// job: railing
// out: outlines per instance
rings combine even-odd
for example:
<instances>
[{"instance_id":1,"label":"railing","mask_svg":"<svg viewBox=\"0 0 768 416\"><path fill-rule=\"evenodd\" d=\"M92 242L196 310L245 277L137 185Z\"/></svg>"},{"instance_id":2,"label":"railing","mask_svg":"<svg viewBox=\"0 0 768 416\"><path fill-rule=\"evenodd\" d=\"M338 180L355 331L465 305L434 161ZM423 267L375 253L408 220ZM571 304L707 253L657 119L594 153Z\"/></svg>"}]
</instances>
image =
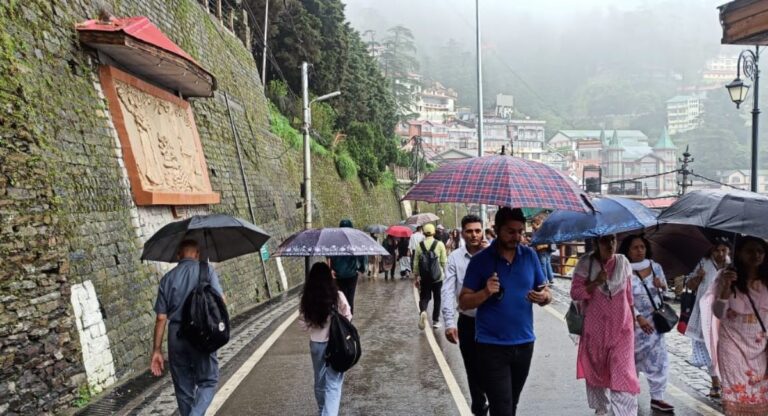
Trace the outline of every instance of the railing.
<instances>
[{"instance_id":1,"label":"railing","mask_svg":"<svg viewBox=\"0 0 768 416\"><path fill-rule=\"evenodd\" d=\"M585 253L585 244L582 242L573 242L569 243L558 244L559 256L552 259L552 266L555 273L561 276L571 276L579 257Z\"/></svg>"},{"instance_id":2,"label":"railing","mask_svg":"<svg viewBox=\"0 0 768 416\"><path fill-rule=\"evenodd\" d=\"M250 28L248 11L237 3L236 0L198 0L202 7L210 14L220 20L223 26L242 41L248 50L251 51L252 39L252 33Z\"/></svg>"}]
</instances>

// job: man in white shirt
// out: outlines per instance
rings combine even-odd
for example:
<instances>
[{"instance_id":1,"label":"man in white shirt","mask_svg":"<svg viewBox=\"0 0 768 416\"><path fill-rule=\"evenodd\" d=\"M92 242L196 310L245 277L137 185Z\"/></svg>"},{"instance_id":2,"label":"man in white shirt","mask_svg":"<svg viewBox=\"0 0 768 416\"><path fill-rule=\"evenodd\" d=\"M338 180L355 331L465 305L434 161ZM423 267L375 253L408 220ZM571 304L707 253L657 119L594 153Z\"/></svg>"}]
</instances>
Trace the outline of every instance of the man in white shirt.
<instances>
[{"instance_id":1,"label":"man in white shirt","mask_svg":"<svg viewBox=\"0 0 768 416\"><path fill-rule=\"evenodd\" d=\"M423 230L423 226L419 225L414 233L410 236L408 246L410 257L410 264L411 270L414 270L414 262L416 249L421 242L425 240L425 236L422 230Z\"/></svg>"},{"instance_id":2,"label":"man in white shirt","mask_svg":"<svg viewBox=\"0 0 768 416\"><path fill-rule=\"evenodd\" d=\"M488 406L484 389L480 385L479 371L476 354L475 327L475 310L459 310L458 323L455 318L458 296L462 288L466 270L472 256L484 248L488 244L483 239L482 219L474 215L468 215L462 218L462 229L461 234L464 244L450 254L447 262L441 296L443 300L442 310L444 322L446 327L445 334L447 340L454 344L458 342L466 370L471 399L471 410L474 415L486 415L488 411Z\"/></svg>"}]
</instances>

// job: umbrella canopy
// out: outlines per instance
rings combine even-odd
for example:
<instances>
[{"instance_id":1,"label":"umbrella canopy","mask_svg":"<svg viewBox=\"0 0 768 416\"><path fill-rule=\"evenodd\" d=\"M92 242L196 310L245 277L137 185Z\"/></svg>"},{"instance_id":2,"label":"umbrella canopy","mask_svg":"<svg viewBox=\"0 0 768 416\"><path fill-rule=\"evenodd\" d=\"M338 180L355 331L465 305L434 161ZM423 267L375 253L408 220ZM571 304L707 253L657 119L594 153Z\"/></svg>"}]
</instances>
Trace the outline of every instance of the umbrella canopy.
<instances>
[{"instance_id":1,"label":"umbrella canopy","mask_svg":"<svg viewBox=\"0 0 768 416\"><path fill-rule=\"evenodd\" d=\"M277 248L273 255L283 257L333 256L381 255L389 254L381 245L364 232L356 229L344 227L342 228L325 228L304 230L290 236Z\"/></svg>"},{"instance_id":2,"label":"umbrella canopy","mask_svg":"<svg viewBox=\"0 0 768 416\"><path fill-rule=\"evenodd\" d=\"M386 230L386 234L395 237L401 238L405 238L410 237L413 233L410 227L401 225L393 225Z\"/></svg>"},{"instance_id":3,"label":"umbrella canopy","mask_svg":"<svg viewBox=\"0 0 768 416\"><path fill-rule=\"evenodd\" d=\"M527 208L543 208L587 212L591 210L589 199L575 183L561 172L542 163L516 157L503 155L495 155L465 159L443 165L428 175L408 192L403 199L425 201L434 203L443 202L456 202Z\"/></svg>"},{"instance_id":4,"label":"umbrella canopy","mask_svg":"<svg viewBox=\"0 0 768 416\"><path fill-rule=\"evenodd\" d=\"M667 278L671 278L692 272L701 258L707 255L717 234L710 232L699 227L693 227L685 225L669 224L662 224L657 227L653 227L644 233L644 237L648 240L652 254L652 259L661 265ZM618 237L623 240L629 233Z\"/></svg>"},{"instance_id":5,"label":"umbrella canopy","mask_svg":"<svg viewBox=\"0 0 768 416\"><path fill-rule=\"evenodd\" d=\"M655 213L638 202L629 199L617 197L604 197L591 200L596 211L589 213L557 210L549 216L533 236L532 244L556 243L579 240L647 228L657 224Z\"/></svg>"},{"instance_id":6,"label":"umbrella canopy","mask_svg":"<svg viewBox=\"0 0 768 416\"><path fill-rule=\"evenodd\" d=\"M765 239L768 238L768 224L765 220L765 216L768 211L768 197L751 192L736 190L698 190L684 195L660 214L658 219L660 223L667 223L697 226L732 233L749 235Z\"/></svg>"},{"instance_id":7,"label":"umbrella canopy","mask_svg":"<svg viewBox=\"0 0 768 416\"><path fill-rule=\"evenodd\" d=\"M439 220L440 218L436 215L432 213L421 213L412 216L406 219L406 224L419 226L427 223Z\"/></svg>"},{"instance_id":8,"label":"umbrella canopy","mask_svg":"<svg viewBox=\"0 0 768 416\"><path fill-rule=\"evenodd\" d=\"M369 233L376 234L380 234L384 233L387 229L388 228L386 225L380 224L372 224L365 227L364 230Z\"/></svg>"},{"instance_id":9,"label":"umbrella canopy","mask_svg":"<svg viewBox=\"0 0 768 416\"><path fill-rule=\"evenodd\" d=\"M189 239L197 241L201 249L201 257L212 262L219 262L246 254L257 252L270 237L264 230L244 220L223 214L212 214L201 216L193 216L184 220L167 224L155 233L144 245L141 259L168 262L176 262L178 249L181 242Z\"/></svg>"}]
</instances>

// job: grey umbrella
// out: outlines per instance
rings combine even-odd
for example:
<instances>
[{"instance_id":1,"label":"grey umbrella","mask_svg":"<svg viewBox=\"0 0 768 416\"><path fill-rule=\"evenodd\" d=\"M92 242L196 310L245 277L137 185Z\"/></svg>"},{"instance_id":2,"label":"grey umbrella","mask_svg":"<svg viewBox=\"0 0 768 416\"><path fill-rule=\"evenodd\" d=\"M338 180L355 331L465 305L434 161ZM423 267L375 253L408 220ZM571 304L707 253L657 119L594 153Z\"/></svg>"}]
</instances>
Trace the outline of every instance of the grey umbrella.
<instances>
[{"instance_id":1,"label":"grey umbrella","mask_svg":"<svg viewBox=\"0 0 768 416\"><path fill-rule=\"evenodd\" d=\"M343 228L325 228L305 230L294 234L287 238L274 252L273 256L283 257L292 256L297 257L320 256L346 256L369 255L386 255L390 254L381 245L364 232L353 228L341 227Z\"/></svg>"},{"instance_id":2,"label":"grey umbrella","mask_svg":"<svg viewBox=\"0 0 768 416\"><path fill-rule=\"evenodd\" d=\"M764 219L768 211L768 197L751 192L736 190L727 191L721 190L701 190L691 192L681 197L673 204L661 213L657 220L661 223L667 223L696 226L730 233L750 235L764 239L768 238L768 222Z\"/></svg>"},{"instance_id":3,"label":"grey umbrella","mask_svg":"<svg viewBox=\"0 0 768 416\"><path fill-rule=\"evenodd\" d=\"M365 227L364 230L369 233L377 234L381 234L387 231L388 226L380 224L372 224Z\"/></svg>"},{"instance_id":4,"label":"grey umbrella","mask_svg":"<svg viewBox=\"0 0 768 416\"><path fill-rule=\"evenodd\" d=\"M213 214L202 216L194 216L184 220L167 224L160 229L145 243L141 259L168 262L175 262L179 244L183 241L189 239L197 241L201 248L201 257L212 262L218 262L251 253L258 252L263 245L270 237L264 230L244 220L223 214Z\"/></svg>"},{"instance_id":5,"label":"grey umbrella","mask_svg":"<svg viewBox=\"0 0 768 416\"><path fill-rule=\"evenodd\" d=\"M427 223L439 220L440 218L436 215L432 213L420 213L410 217L406 220L406 224L411 225L415 225L419 226Z\"/></svg>"}]
</instances>

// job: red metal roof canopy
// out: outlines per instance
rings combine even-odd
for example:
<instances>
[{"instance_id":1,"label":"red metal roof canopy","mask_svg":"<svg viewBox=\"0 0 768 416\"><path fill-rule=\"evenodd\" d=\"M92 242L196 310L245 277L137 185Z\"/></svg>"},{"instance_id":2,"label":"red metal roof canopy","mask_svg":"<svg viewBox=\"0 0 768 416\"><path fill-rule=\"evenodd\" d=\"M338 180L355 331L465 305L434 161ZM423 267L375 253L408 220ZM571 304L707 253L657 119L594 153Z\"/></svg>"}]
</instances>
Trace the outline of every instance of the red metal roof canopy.
<instances>
[{"instance_id":1,"label":"red metal roof canopy","mask_svg":"<svg viewBox=\"0 0 768 416\"><path fill-rule=\"evenodd\" d=\"M188 54L171 40L146 17L138 16L125 18L112 18L108 21L90 20L76 25L81 42L106 54L121 67L162 87L175 91L186 97L198 96L211 97L216 87L216 78L201 66Z\"/></svg>"}]
</instances>

